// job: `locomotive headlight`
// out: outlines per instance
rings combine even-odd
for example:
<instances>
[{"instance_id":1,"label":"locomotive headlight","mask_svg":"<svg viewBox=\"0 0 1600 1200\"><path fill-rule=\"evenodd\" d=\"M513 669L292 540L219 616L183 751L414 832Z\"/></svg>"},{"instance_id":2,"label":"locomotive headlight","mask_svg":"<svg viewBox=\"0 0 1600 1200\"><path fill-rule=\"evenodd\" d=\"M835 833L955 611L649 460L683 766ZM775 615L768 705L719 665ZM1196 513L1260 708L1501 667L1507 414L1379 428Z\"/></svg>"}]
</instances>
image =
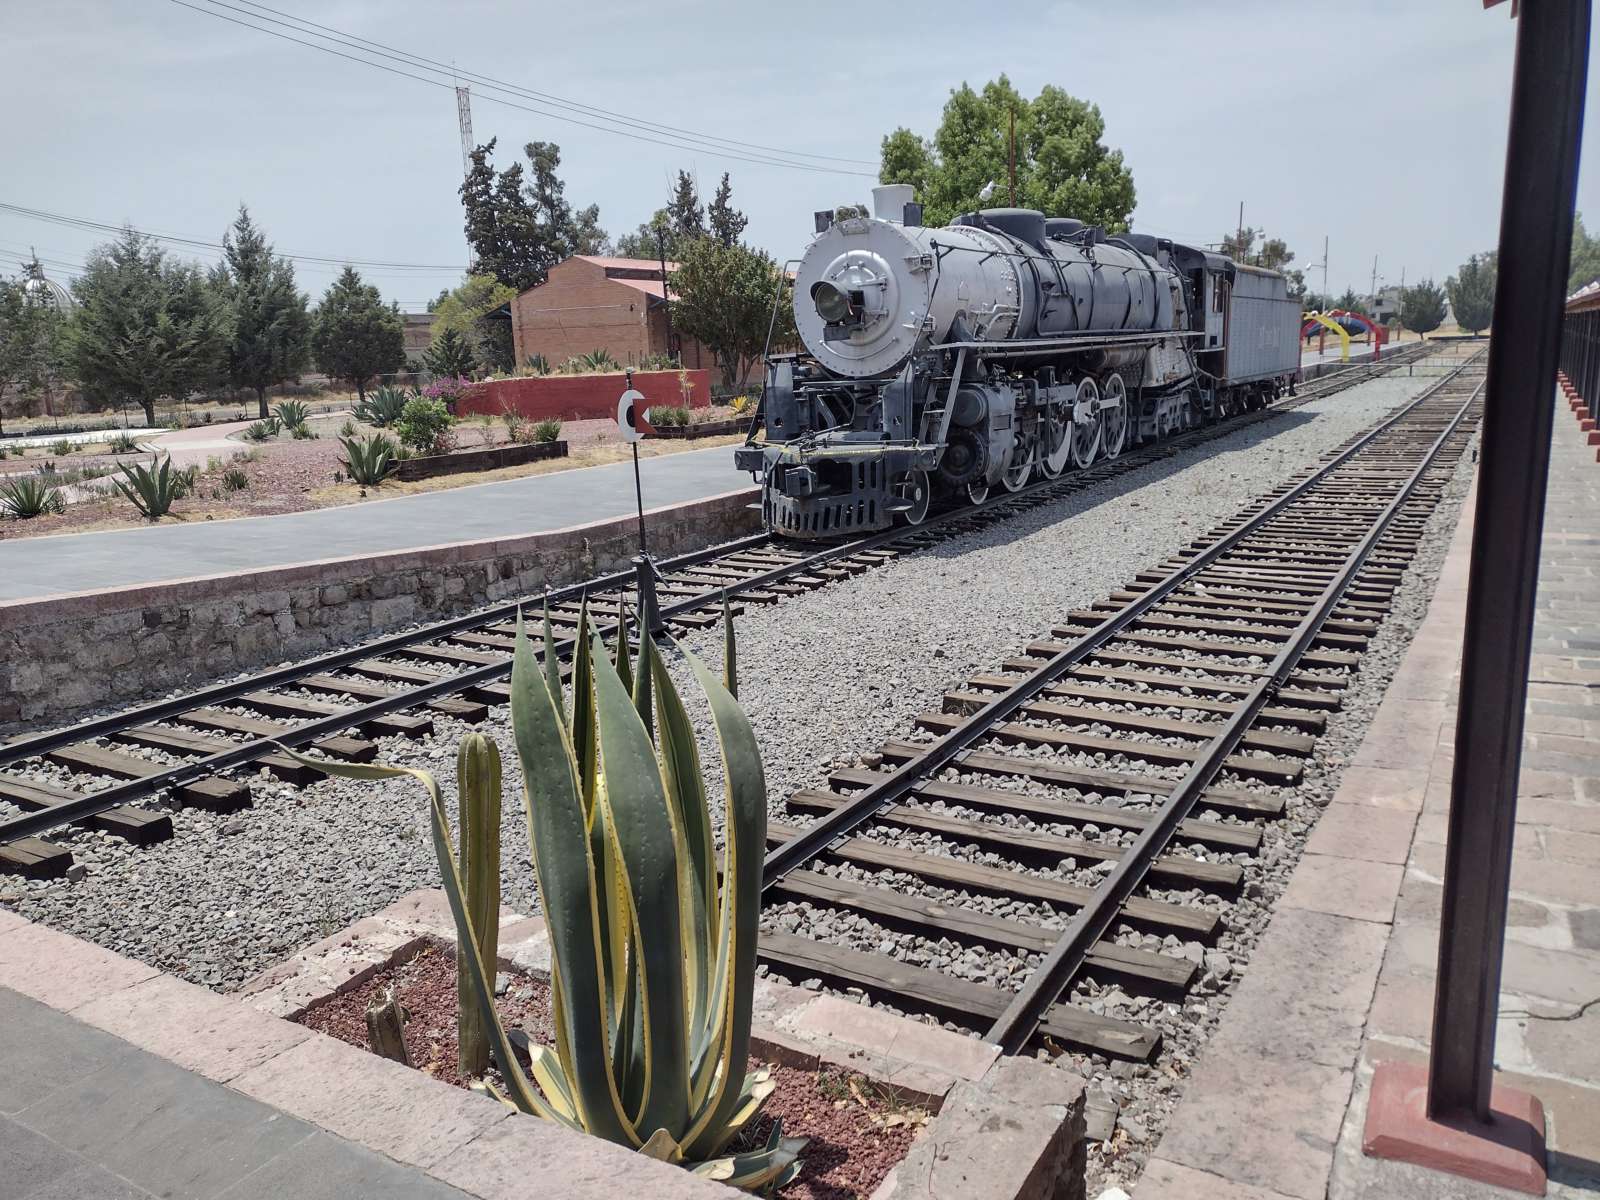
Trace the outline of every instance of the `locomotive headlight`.
<instances>
[{"instance_id":1,"label":"locomotive headlight","mask_svg":"<svg viewBox=\"0 0 1600 1200\"><path fill-rule=\"evenodd\" d=\"M840 324L846 321L852 316L854 307L848 294L838 286L828 281L818 281L811 289L810 295L817 311L826 324Z\"/></svg>"}]
</instances>

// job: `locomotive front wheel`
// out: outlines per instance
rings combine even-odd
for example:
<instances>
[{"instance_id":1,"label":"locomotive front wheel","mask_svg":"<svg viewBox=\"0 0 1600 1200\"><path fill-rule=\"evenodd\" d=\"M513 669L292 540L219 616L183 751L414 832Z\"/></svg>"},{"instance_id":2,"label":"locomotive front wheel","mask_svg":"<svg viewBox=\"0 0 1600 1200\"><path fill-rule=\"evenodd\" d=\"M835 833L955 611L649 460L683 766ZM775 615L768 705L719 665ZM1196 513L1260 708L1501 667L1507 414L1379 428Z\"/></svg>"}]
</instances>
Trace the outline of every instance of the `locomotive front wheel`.
<instances>
[{"instance_id":1,"label":"locomotive front wheel","mask_svg":"<svg viewBox=\"0 0 1600 1200\"><path fill-rule=\"evenodd\" d=\"M907 506L898 510L898 516L906 525L919 526L927 519L931 501L931 489L926 471L918 469L905 473L895 481L893 490L899 501Z\"/></svg>"},{"instance_id":2,"label":"locomotive front wheel","mask_svg":"<svg viewBox=\"0 0 1600 1200\"><path fill-rule=\"evenodd\" d=\"M1121 375L1113 374L1107 380L1100 408L1101 452L1106 459L1116 459L1124 449L1128 427L1128 407L1125 383Z\"/></svg>"},{"instance_id":3,"label":"locomotive front wheel","mask_svg":"<svg viewBox=\"0 0 1600 1200\"><path fill-rule=\"evenodd\" d=\"M1079 469L1086 469L1094 463L1100 451L1102 428L1099 410L1100 390L1092 378L1086 377L1079 382L1070 437L1072 463Z\"/></svg>"}]
</instances>

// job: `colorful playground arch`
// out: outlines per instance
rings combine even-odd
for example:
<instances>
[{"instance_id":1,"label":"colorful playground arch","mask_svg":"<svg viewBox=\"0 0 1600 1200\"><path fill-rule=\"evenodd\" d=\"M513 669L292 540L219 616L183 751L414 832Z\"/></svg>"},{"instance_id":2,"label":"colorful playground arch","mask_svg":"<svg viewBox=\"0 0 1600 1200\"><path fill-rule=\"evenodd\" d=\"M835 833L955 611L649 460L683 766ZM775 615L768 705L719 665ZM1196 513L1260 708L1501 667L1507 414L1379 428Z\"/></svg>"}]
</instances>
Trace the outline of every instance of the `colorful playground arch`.
<instances>
[{"instance_id":1,"label":"colorful playground arch","mask_svg":"<svg viewBox=\"0 0 1600 1200\"><path fill-rule=\"evenodd\" d=\"M1325 313L1311 312L1306 314L1300 335L1302 340L1307 340L1319 325L1332 330L1340 337L1341 361L1348 361L1352 326L1357 331L1364 329L1370 334L1373 346L1373 359L1377 359L1387 339L1387 330L1363 314L1342 309L1334 309Z\"/></svg>"}]
</instances>

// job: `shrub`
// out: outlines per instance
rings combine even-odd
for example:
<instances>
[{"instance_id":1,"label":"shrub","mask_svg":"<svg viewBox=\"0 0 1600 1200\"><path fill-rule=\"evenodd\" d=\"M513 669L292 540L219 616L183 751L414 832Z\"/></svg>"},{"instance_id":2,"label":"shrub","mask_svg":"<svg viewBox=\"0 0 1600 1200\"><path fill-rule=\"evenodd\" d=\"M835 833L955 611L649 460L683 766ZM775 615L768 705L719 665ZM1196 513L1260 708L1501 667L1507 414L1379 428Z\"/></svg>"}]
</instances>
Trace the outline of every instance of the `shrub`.
<instances>
[{"instance_id":1,"label":"shrub","mask_svg":"<svg viewBox=\"0 0 1600 1200\"><path fill-rule=\"evenodd\" d=\"M555 442L559 437L562 427L562 422L555 419L545 419L534 423L531 432L531 440L535 443L548 443Z\"/></svg>"},{"instance_id":2,"label":"shrub","mask_svg":"<svg viewBox=\"0 0 1600 1200\"><path fill-rule=\"evenodd\" d=\"M113 435L107 442L110 453L116 455L140 452L143 448L140 443L130 434L124 430Z\"/></svg>"},{"instance_id":3,"label":"shrub","mask_svg":"<svg viewBox=\"0 0 1600 1200\"><path fill-rule=\"evenodd\" d=\"M679 365L674 356L667 354L651 354L642 358L638 366L638 370L670 370L677 369Z\"/></svg>"},{"instance_id":4,"label":"shrub","mask_svg":"<svg viewBox=\"0 0 1600 1200\"><path fill-rule=\"evenodd\" d=\"M345 452L342 462L351 481L362 486L374 486L379 484L397 469L398 461L394 440L379 432L360 439L346 437L341 439Z\"/></svg>"},{"instance_id":5,"label":"shrub","mask_svg":"<svg viewBox=\"0 0 1600 1200\"><path fill-rule=\"evenodd\" d=\"M396 431L402 443L421 453L441 453L448 449L449 441L448 432L454 421L442 400L422 396L415 396L408 400L396 425Z\"/></svg>"},{"instance_id":6,"label":"shrub","mask_svg":"<svg viewBox=\"0 0 1600 1200\"><path fill-rule=\"evenodd\" d=\"M269 437L275 438L281 434L283 428L280 418L273 416L266 419L263 423L265 426Z\"/></svg>"},{"instance_id":7,"label":"shrub","mask_svg":"<svg viewBox=\"0 0 1600 1200\"><path fill-rule=\"evenodd\" d=\"M442 402L450 414L456 414L458 402L472 386L472 381L464 376L458 375L436 379L420 392L423 397Z\"/></svg>"},{"instance_id":8,"label":"shrub","mask_svg":"<svg viewBox=\"0 0 1600 1200\"><path fill-rule=\"evenodd\" d=\"M542 354L535 353L526 356L524 360L524 369L532 375L545 376L552 373L552 366L548 359Z\"/></svg>"},{"instance_id":9,"label":"shrub","mask_svg":"<svg viewBox=\"0 0 1600 1200\"><path fill-rule=\"evenodd\" d=\"M778 1119L758 1147L735 1154L729 1148L756 1118L775 1085L766 1071L748 1068L766 820L765 782L755 735L735 696L731 624L725 681L720 681L691 654L683 655L709 703L725 781L724 851L719 862L694 729L664 660L645 633L635 667L620 635L616 663L591 640L586 612L577 630L571 706L566 703L548 619L542 672L519 621L512 671L511 707L534 865L552 952L557 1050L531 1046L532 1078L522 1070L494 1006L495 963L483 955L477 910L487 896L464 885L439 784L422 770L301 760L326 773L364 779L412 776L428 789L434 850L457 931L458 959L466 967L461 1006L475 1005L504 1079L502 1103L743 1187L781 1186L797 1175L803 1139L784 1139ZM494 780L476 739L461 752L483 755L468 784L486 791Z\"/></svg>"},{"instance_id":10,"label":"shrub","mask_svg":"<svg viewBox=\"0 0 1600 1200\"><path fill-rule=\"evenodd\" d=\"M524 443L530 439L530 425L529 420L503 401L501 418L506 427L508 439L516 443Z\"/></svg>"},{"instance_id":11,"label":"shrub","mask_svg":"<svg viewBox=\"0 0 1600 1200\"><path fill-rule=\"evenodd\" d=\"M0 513L15 519L29 519L48 514L59 514L65 510L65 500L60 486L39 476L28 475L0 481Z\"/></svg>"},{"instance_id":12,"label":"shrub","mask_svg":"<svg viewBox=\"0 0 1600 1200\"><path fill-rule=\"evenodd\" d=\"M305 423L301 423L289 427L292 437L296 440L315 440L320 436Z\"/></svg>"},{"instance_id":13,"label":"shrub","mask_svg":"<svg viewBox=\"0 0 1600 1200\"><path fill-rule=\"evenodd\" d=\"M236 467L227 469L222 475L220 482L223 493L235 493L250 488L250 478L246 472Z\"/></svg>"},{"instance_id":14,"label":"shrub","mask_svg":"<svg viewBox=\"0 0 1600 1200\"><path fill-rule=\"evenodd\" d=\"M249 426L242 432L242 436L248 441L259 443L271 439L274 435L266 422L256 421Z\"/></svg>"},{"instance_id":15,"label":"shrub","mask_svg":"<svg viewBox=\"0 0 1600 1200\"><path fill-rule=\"evenodd\" d=\"M174 492L174 499L181 499L193 493L198 482L199 476L199 466L193 464L172 473Z\"/></svg>"},{"instance_id":16,"label":"shrub","mask_svg":"<svg viewBox=\"0 0 1600 1200\"><path fill-rule=\"evenodd\" d=\"M583 363L586 370L594 372L613 371L620 369L621 364L607 351L603 349L596 349L581 357L579 361Z\"/></svg>"},{"instance_id":17,"label":"shrub","mask_svg":"<svg viewBox=\"0 0 1600 1200\"><path fill-rule=\"evenodd\" d=\"M61 438L52 442L49 448L49 452L55 455L63 457L72 454L77 447L75 443L65 438Z\"/></svg>"},{"instance_id":18,"label":"shrub","mask_svg":"<svg viewBox=\"0 0 1600 1200\"><path fill-rule=\"evenodd\" d=\"M348 418L341 425L339 431L340 438L346 438L355 436L358 431L355 422Z\"/></svg>"},{"instance_id":19,"label":"shrub","mask_svg":"<svg viewBox=\"0 0 1600 1200\"><path fill-rule=\"evenodd\" d=\"M169 513L172 505L181 495L178 474L172 471L170 456L162 456L158 465L148 466L141 464L117 464L123 478L112 481L118 489L147 520L155 521Z\"/></svg>"},{"instance_id":20,"label":"shrub","mask_svg":"<svg viewBox=\"0 0 1600 1200\"><path fill-rule=\"evenodd\" d=\"M659 428L669 428L687 426L691 420L691 410L683 406L652 406L649 411L649 423Z\"/></svg>"},{"instance_id":21,"label":"shrub","mask_svg":"<svg viewBox=\"0 0 1600 1200\"><path fill-rule=\"evenodd\" d=\"M309 411L305 403L295 400L287 400L278 404L273 411L276 418L285 427L293 431L305 425L309 415Z\"/></svg>"},{"instance_id":22,"label":"shrub","mask_svg":"<svg viewBox=\"0 0 1600 1200\"><path fill-rule=\"evenodd\" d=\"M743 415L749 412L753 403L752 398L748 395L742 394L731 399L730 405L733 411L737 415Z\"/></svg>"},{"instance_id":23,"label":"shrub","mask_svg":"<svg viewBox=\"0 0 1600 1200\"><path fill-rule=\"evenodd\" d=\"M401 417L409 394L401 387L381 384L356 405L353 411L356 419L364 423L381 428L394 424Z\"/></svg>"}]
</instances>

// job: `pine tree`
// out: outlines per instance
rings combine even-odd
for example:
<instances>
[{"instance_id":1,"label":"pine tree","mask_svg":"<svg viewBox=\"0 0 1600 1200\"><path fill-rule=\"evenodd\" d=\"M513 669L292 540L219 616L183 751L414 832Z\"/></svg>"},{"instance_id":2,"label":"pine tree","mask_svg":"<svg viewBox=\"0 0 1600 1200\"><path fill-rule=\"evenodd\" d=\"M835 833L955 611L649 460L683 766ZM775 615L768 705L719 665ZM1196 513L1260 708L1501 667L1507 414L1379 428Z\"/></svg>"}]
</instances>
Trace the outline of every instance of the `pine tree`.
<instances>
[{"instance_id":1,"label":"pine tree","mask_svg":"<svg viewBox=\"0 0 1600 1200\"><path fill-rule=\"evenodd\" d=\"M365 388L370 380L397 369L404 361L404 329L397 307L383 304L377 287L365 284L353 268L347 265L339 278L329 288L316 311L313 324L312 347L318 369L331 378L353 385L360 401L365 399Z\"/></svg>"},{"instance_id":2,"label":"pine tree","mask_svg":"<svg viewBox=\"0 0 1600 1200\"><path fill-rule=\"evenodd\" d=\"M1405 328L1423 335L1438 328L1443 320L1445 312L1445 292L1430 279L1425 279L1415 285L1405 288L1401 294L1400 322Z\"/></svg>"},{"instance_id":3,"label":"pine tree","mask_svg":"<svg viewBox=\"0 0 1600 1200\"><path fill-rule=\"evenodd\" d=\"M1475 334L1490 327L1493 311L1494 294L1496 285L1496 255L1492 252L1482 255L1473 255L1447 282L1447 288L1456 323L1461 328Z\"/></svg>"},{"instance_id":4,"label":"pine tree","mask_svg":"<svg viewBox=\"0 0 1600 1200\"><path fill-rule=\"evenodd\" d=\"M680 245L706 235L704 209L699 199L694 179L685 171L679 169L673 195L666 209L668 228L675 242Z\"/></svg>"},{"instance_id":5,"label":"pine tree","mask_svg":"<svg viewBox=\"0 0 1600 1200\"><path fill-rule=\"evenodd\" d=\"M749 219L740 211L732 207L730 176L725 171L707 212L710 235L724 246L732 246L738 244Z\"/></svg>"},{"instance_id":6,"label":"pine tree","mask_svg":"<svg viewBox=\"0 0 1600 1200\"><path fill-rule=\"evenodd\" d=\"M228 315L231 337L227 361L229 378L233 386L255 390L260 419L268 418L267 389L299 378L309 361L310 319L305 296L296 289L292 264L274 254L272 247L251 220L247 208L241 204L239 215L224 238L224 260L212 274L212 284Z\"/></svg>"},{"instance_id":7,"label":"pine tree","mask_svg":"<svg viewBox=\"0 0 1600 1200\"><path fill-rule=\"evenodd\" d=\"M64 352L69 371L91 397L113 403L131 399L142 407L147 423L155 424L155 403L163 396L180 399L220 378L228 345L227 316L220 312L201 271L195 265L170 262L155 243L128 229L117 242L93 250L85 271L73 285L77 306L66 329Z\"/></svg>"},{"instance_id":8,"label":"pine tree","mask_svg":"<svg viewBox=\"0 0 1600 1200\"><path fill-rule=\"evenodd\" d=\"M451 327L443 330L423 356L423 364L430 373L441 378L471 377L478 365L476 357L468 340L457 328Z\"/></svg>"},{"instance_id":9,"label":"pine tree","mask_svg":"<svg viewBox=\"0 0 1600 1200\"><path fill-rule=\"evenodd\" d=\"M604 253L610 242L600 223L598 205L592 205L574 214L564 194L564 185L559 176L560 150L556 143L530 142L524 148L530 171L525 173L522 163L514 163L496 174L491 161L496 139L471 152L472 166L460 189L465 215L465 232L473 253L473 274L488 274L519 292L544 282L550 268L573 254Z\"/></svg>"}]
</instances>

